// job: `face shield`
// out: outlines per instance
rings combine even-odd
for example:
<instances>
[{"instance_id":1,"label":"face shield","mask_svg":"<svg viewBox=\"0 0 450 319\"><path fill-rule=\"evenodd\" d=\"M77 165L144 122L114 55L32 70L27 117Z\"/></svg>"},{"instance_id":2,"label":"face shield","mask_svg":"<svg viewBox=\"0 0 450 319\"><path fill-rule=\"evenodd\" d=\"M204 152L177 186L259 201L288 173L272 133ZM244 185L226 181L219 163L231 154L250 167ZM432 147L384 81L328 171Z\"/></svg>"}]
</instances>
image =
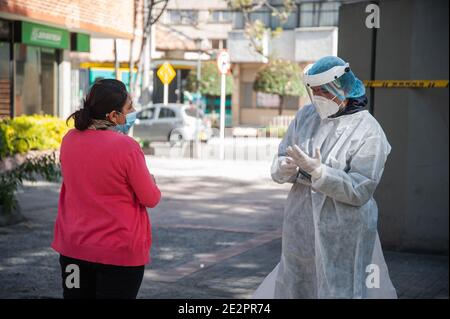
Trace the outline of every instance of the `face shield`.
<instances>
[{"instance_id":1,"label":"face shield","mask_svg":"<svg viewBox=\"0 0 450 319\"><path fill-rule=\"evenodd\" d=\"M316 74L310 75L309 71L313 65L306 66L303 76L303 81L312 104L315 106L321 118L325 118L338 112L345 99L345 93L339 80L340 77L351 70L347 62L344 66L336 66L324 72Z\"/></svg>"}]
</instances>

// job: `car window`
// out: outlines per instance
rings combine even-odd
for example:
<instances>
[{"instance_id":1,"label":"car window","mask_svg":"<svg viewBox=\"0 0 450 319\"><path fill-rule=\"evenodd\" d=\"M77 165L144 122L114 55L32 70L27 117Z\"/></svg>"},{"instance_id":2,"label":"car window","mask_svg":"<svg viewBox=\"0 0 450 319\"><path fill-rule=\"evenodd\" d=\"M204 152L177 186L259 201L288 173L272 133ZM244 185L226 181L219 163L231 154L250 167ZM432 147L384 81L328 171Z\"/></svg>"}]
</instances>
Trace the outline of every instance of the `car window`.
<instances>
[{"instance_id":1,"label":"car window","mask_svg":"<svg viewBox=\"0 0 450 319\"><path fill-rule=\"evenodd\" d=\"M168 108L164 108L163 106L160 111L159 116L160 120L162 118L175 118L176 116L174 111Z\"/></svg>"},{"instance_id":2,"label":"car window","mask_svg":"<svg viewBox=\"0 0 450 319\"><path fill-rule=\"evenodd\" d=\"M154 118L155 108L152 108L141 111L138 115L137 118L143 120L149 119L153 119Z\"/></svg>"},{"instance_id":3,"label":"car window","mask_svg":"<svg viewBox=\"0 0 450 319\"><path fill-rule=\"evenodd\" d=\"M196 117L203 118L204 116L203 111L199 109L196 107L189 107L185 109L186 116L187 115L192 117Z\"/></svg>"}]
</instances>

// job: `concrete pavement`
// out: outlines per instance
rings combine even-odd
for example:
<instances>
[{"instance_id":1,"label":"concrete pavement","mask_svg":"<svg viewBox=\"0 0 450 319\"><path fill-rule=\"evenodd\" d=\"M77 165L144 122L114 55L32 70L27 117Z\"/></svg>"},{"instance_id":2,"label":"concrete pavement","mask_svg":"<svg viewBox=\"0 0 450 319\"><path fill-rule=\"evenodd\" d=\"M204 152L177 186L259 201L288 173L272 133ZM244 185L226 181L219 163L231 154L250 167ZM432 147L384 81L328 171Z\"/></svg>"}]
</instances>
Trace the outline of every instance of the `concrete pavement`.
<instances>
[{"instance_id":1,"label":"concrete pavement","mask_svg":"<svg viewBox=\"0 0 450 319\"><path fill-rule=\"evenodd\" d=\"M154 174L163 193L163 199L158 207L150 211L153 228L152 264L146 268L139 298L249 298L258 285L279 261L281 248L281 229L284 203L290 185L281 185L271 182L269 175L270 162L232 162L181 160L148 157L149 170ZM27 221L17 225L0 228L0 298L60 298L62 294L58 256L50 247L59 191L59 184L41 182L33 184L27 182L23 191L17 195ZM448 256L432 256L393 252L384 252L391 276L401 298L448 298Z\"/></svg>"}]
</instances>

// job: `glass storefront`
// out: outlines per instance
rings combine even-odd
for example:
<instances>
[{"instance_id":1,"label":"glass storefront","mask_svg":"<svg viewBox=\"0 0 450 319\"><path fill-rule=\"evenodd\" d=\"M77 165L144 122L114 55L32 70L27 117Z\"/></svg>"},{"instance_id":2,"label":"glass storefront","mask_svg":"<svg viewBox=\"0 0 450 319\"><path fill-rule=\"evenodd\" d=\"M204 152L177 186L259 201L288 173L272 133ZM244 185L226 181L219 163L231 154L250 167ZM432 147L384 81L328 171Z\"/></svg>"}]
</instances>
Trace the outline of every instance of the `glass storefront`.
<instances>
[{"instance_id":1,"label":"glass storefront","mask_svg":"<svg viewBox=\"0 0 450 319\"><path fill-rule=\"evenodd\" d=\"M71 86L71 76L77 75L84 82L71 89L72 95L76 98L81 94L75 90L85 90L89 84L88 73L73 74L68 67L67 51L78 52L90 52L90 35L76 32L71 34L68 30L27 21L17 21L0 19L0 118L14 116L38 114L46 114L56 116L67 113L70 104L71 94L63 87L59 87L60 80L64 80L64 85Z\"/></svg>"},{"instance_id":2,"label":"glass storefront","mask_svg":"<svg viewBox=\"0 0 450 319\"><path fill-rule=\"evenodd\" d=\"M10 21L0 19L0 117L40 114L58 115L58 78L59 74L58 65L62 55L62 50L69 49L69 31L26 21ZM78 41L76 45L84 44Z\"/></svg>"},{"instance_id":3,"label":"glass storefront","mask_svg":"<svg viewBox=\"0 0 450 319\"><path fill-rule=\"evenodd\" d=\"M31 46L15 43L15 60L16 64L15 81L15 116L26 114L44 114L57 115L57 54L56 49Z\"/></svg>"}]
</instances>

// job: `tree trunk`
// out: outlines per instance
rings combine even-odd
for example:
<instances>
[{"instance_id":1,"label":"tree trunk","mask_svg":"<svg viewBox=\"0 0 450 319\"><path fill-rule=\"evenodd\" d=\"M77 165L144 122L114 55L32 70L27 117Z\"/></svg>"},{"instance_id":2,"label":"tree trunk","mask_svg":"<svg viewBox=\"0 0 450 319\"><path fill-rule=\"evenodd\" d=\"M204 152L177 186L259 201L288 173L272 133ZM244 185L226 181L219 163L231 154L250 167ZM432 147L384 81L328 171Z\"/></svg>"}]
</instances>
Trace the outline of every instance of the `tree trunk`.
<instances>
[{"instance_id":1,"label":"tree trunk","mask_svg":"<svg viewBox=\"0 0 450 319\"><path fill-rule=\"evenodd\" d=\"M118 80L120 80L119 71L119 67L118 52L117 43L117 39L114 39L114 60L115 78Z\"/></svg>"},{"instance_id":2,"label":"tree trunk","mask_svg":"<svg viewBox=\"0 0 450 319\"><path fill-rule=\"evenodd\" d=\"M278 115L282 115L283 111L284 103L284 96L281 96L280 94L279 99L279 104Z\"/></svg>"},{"instance_id":3,"label":"tree trunk","mask_svg":"<svg viewBox=\"0 0 450 319\"><path fill-rule=\"evenodd\" d=\"M129 58L129 76L128 80L129 84L129 92L133 97L134 89L133 73L134 67L134 58L133 60L134 45L136 36L137 20L136 22L137 16L137 10L138 1L134 0L133 4L134 8L133 17L133 36L131 40L130 39Z\"/></svg>"}]
</instances>

